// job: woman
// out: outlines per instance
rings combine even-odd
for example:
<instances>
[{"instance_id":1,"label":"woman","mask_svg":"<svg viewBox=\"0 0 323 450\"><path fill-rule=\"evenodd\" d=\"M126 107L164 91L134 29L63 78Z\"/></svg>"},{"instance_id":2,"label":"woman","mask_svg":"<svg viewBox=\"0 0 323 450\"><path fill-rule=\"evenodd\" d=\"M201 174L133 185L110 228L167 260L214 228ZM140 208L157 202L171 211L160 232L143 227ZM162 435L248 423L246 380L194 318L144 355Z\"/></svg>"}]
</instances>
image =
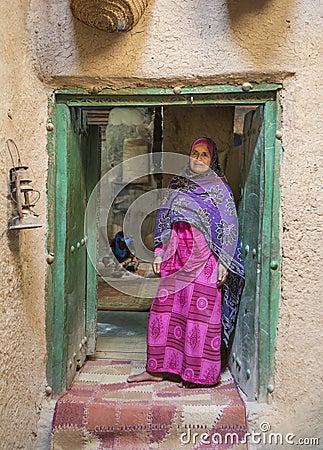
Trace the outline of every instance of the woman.
<instances>
[{"instance_id":1,"label":"woman","mask_svg":"<svg viewBox=\"0 0 323 450\"><path fill-rule=\"evenodd\" d=\"M228 347L234 327L240 298L244 283L244 271L239 238L237 217L232 192L219 166L216 144L210 138L198 138L191 146L188 166L180 176L176 176L171 180L167 194L162 203L159 211L155 235L155 258L153 262L153 271L161 276L156 296L151 307L148 324L147 339L147 356L146 371L140 374L130 376L127 382L160 381L169 374L179 375L185 387L216 385L220 381L221 363L221 343Z\"/></svg>"}]
</instances>

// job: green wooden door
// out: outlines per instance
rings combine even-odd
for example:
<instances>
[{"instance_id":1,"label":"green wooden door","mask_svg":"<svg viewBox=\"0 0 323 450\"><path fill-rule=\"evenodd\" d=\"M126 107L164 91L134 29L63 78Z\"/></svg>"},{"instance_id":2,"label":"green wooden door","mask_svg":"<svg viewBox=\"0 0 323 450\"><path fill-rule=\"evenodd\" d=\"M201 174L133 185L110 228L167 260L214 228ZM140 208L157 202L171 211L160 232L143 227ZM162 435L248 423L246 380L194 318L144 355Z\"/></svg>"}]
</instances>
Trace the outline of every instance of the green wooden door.
<instances>
[{"instance_id":1,"label":"green wooden door","mask_svg":"<svg viewBox=\"0 0 323 450\"><path fill-rule=\"evenodd\" d=\"M230 357L230 364L239 385L250 400L270 401L270 396L274 391L274 355L280 295L280 265L279 220L280 203L279 198L279 172L281 153L281 144L276 135L276 127L280 122L280 107L275 101L269 101L246 115L245 119L241 177L242 196L238 211L242 240L242 246L245 260L246 282L241 301L234 340Z\"/></svg>"},{"instance_id":2,"label":"green wooden door","mask_svg":"<svg viewBox=\"0 0 323 450\"><path fill-rule=\"evenodd\" d=\"M78 368L83 364L87 354L94 352L96 336L96 272L87 255L87 245L95 245L97 233L97 224L94 218L90 236L86 236L84 232L85 213L89 196L97 181L99 172L98 127L93 126L87 127L86 117L80 108L70 108L64 104L57 104L56 158L55 237L55 258L52 266L54 305L52 319L54 324L48 323L52 333L52 348L49 348L49 360L52 364L51 380L54 393L59 393L70 385Z\"/></svg>"},{"instance_id":3,"label":"green wooden door","mask_svg":"<svg viewBox=\"0 0 323 450\"><path fill-rule=\"evenodd\" d=\"M82 114L80 108L74 108L67 112L68 126L66 139L67 149L67 186L66 219L66 244L65 277L66 312L67 366L66 383L68 387L75 376L76 369L82 365L86 356L85 310L86 306L86 251L84 231L84 220L86 205L86 131L82 126ZM72 117L68 117L69 112Z\"/></svg>"},{"instance_id":4,"label":"green wooden door","mask_svg":"<svg viewBox=\"0 0 323 450\"><path fill-rule=\"evenodd\" d=\"M264 200L263 196L264 152L264 109L262 105L255 110L248 113L245 117L243 139L241 173L241 190L242 196L238 211L240 228L242 239L242 248L244 253L246 281L241 301L234 340L230 360L232 369L239 385L249 399L256 399L258 394L258 347L259 323L258 319L259 309L259 295L262 244L261 240L262 226L262 215Z\"/></svg>"}]
</instances>

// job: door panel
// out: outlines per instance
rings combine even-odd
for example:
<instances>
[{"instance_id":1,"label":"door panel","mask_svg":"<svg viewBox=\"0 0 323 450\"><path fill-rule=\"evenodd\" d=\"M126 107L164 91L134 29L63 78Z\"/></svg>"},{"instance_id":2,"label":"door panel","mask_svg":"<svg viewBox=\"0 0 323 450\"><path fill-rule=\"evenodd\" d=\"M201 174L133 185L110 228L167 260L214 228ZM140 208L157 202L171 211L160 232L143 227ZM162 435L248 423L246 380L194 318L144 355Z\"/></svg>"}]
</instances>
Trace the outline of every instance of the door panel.
<instances>
[{"instance_id":1,"label":"door panel","mask_svg":"<svg viewBox=\"0 0 323 450\"><path fill-rule=\"evenodd\" d=\"M241 300L235 335L230 358L230 364L239 385L248 397L249 400L256 400L258 390L258 337L259 333L258 326L260 280L261 260L261 229L263 205L263 178L264 140L263 107L258 107L257 109L246 114L244 126L242 155L241 184L242 196L238 211L240 230L242 238L242 246L244 254L246 278L246 282Z\"/></svg>"},{"instance_id":2,"label":"door panel","mask_svg":"<svg viewBox=\"0 0 323 450\"><path fill-rule=\"evenodd\" d=\"M65 271L66 313L67 343L67 372L66 383L68 387L73 379L77 368L83 364L86 355L85 346L85 316L86 294L86 248L84 238L84 218L86 206L86 139L82 114L80 108L72 108L70 116L66 119L71 122L68 127L67 136L67 188L66 221L66 262Z\"/></svg>"},{"instance_id":3,"label":"door panel","mask_svg":"<svg viewBox=\"0 0 323 450\"><path fill-rule=\"evenodd\" d=\"M52 347L49 352L52 362L52 372L51 381L54 393L60 393L70 385L78 368L83 364L86 354L95 352L96 332L96 273L95 269L87 256L87 245L95 246L97 235L97 222L93 214L93 225L88 236L84 235L84 224L87 201L97 181L100 168L98 147L99 139L98 126L87 127L86 117L79 108L70 108L63 104L57 104L57 121L55 167L56 171L55 222L55 258L52 267L52 278L54 298L53 317L52 322L47 324L52 328Z\"/></svg>"}]
</instances>

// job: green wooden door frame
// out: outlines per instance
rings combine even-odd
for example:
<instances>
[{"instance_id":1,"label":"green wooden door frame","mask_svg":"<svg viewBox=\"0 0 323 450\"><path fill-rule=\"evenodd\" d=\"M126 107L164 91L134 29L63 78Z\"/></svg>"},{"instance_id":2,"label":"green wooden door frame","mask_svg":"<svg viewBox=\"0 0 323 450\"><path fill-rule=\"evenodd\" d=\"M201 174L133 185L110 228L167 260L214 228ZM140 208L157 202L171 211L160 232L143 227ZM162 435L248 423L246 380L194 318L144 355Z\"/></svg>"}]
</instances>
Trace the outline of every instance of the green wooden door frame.
<instances>
[{"instance_id":1,"label":"green wooden door frame","mask_svg":"<svg viewBox=\"0 0 323 450\"><path fill-rule=\"evenodd\" d=\"M259 313L259 401L269 400L274 388L274 352L281 294L280 282L281 278L280 241L280 168L282 149L277 131L281 125L281 109L279 99L280 84L248 84L240 86L222 85L173 88L113 89L101 89L97 87L90 91L85 89L62 89L54 92L49 103L48 144L49 165L48 180L48 224L47 253L55 253L55 263L48 266L46 293L47 372L47 381L57 395L64 390L64 377L62 371L64 359L64 346L62 328L65 319L64 304L64 284L62 278L65 260L65 239L66 223L62 220L68 187L66 183L66 156L60 143L64 138L64 129L58 127L60 110L59 105L97 107L133 106L210 105L265 105L265 143L264 205L262 233L262 264Z\"/></svg>"}]
</instances>

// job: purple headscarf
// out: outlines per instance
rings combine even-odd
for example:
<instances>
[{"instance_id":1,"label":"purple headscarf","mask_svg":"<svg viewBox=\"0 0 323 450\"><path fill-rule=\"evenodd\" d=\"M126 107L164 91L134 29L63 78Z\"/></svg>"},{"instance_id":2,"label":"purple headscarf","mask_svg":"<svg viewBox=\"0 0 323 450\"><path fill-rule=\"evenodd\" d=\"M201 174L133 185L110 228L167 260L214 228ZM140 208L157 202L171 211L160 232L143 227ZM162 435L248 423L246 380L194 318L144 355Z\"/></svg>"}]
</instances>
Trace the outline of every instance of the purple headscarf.
<instances>
[{"instance_id":1,"label":"purple headscarf","mask_svg":"<svg viewBox=\"0 0 323 450\"><path fill-rule=\"evenodd\" d=\"M229 274L226 282L223 287L222 321L223 327L223 341L228 346L229 340L234 328L241 295L244 284L244 266L241 254L241 244L239 236L238 223L233 195L230 187L219 166L216 144L210 139L202 138L195 141L192 145L191 150L199 143L205 145L209 148L211 159L210 167L206 172L198 174L191 169L189 164L181 175L173 177L170 183L168 191L161 204L158 215L155 236L155 247L165 244L170 239L172 226L176 222L187 222L202 232L211 250L215 255L228 270Z\"/></svg>"}]
</instances>

